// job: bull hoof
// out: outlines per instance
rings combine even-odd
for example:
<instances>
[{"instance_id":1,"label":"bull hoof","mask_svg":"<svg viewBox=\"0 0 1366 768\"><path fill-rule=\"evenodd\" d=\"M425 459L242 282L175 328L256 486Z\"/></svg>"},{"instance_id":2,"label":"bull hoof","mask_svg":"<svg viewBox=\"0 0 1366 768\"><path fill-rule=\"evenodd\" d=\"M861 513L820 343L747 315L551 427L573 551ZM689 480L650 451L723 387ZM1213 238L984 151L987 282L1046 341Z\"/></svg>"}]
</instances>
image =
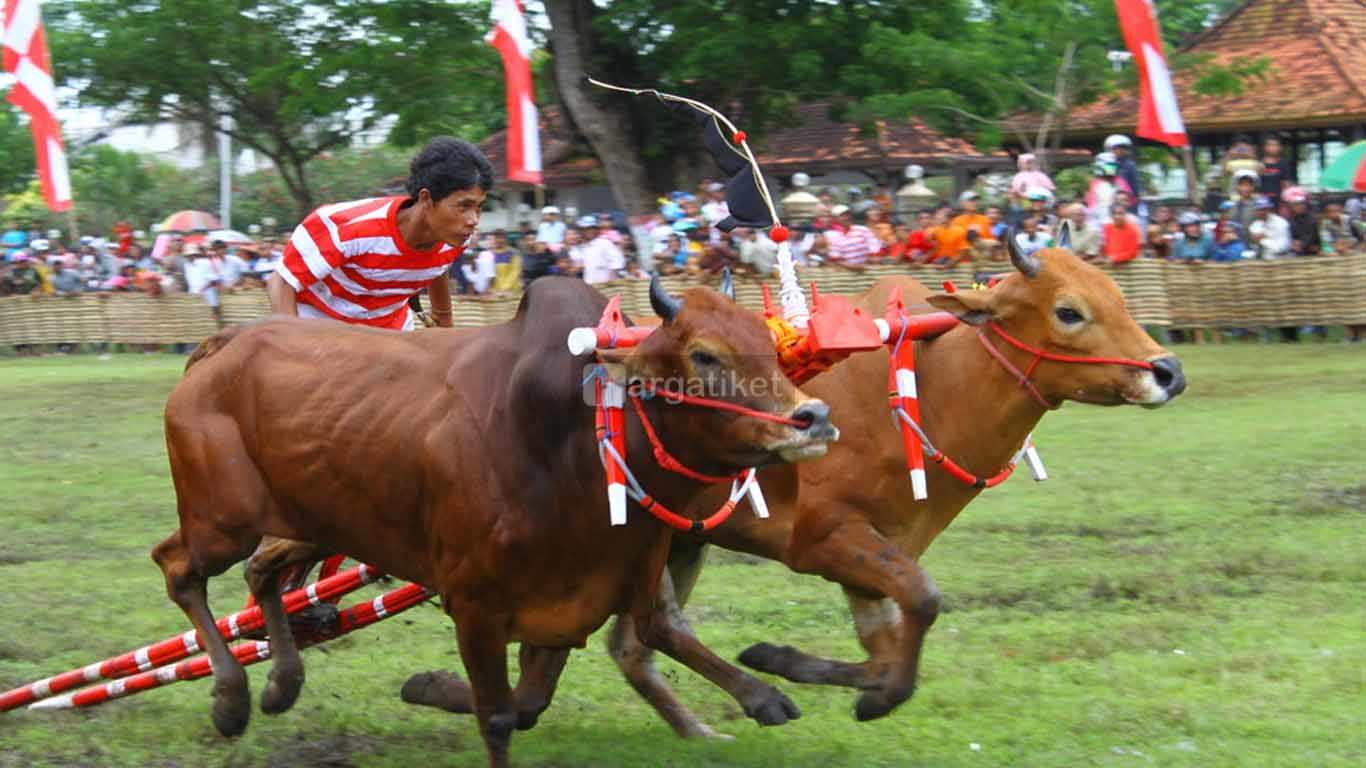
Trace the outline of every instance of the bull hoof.
<instances>
[{"instance_id":1,"label":"bull hoof","mask_svg":"<svg viewBox=\"0 0 1366 768\"><path fill-rule=\"evenodd\" d=\"M776 688L770 687L761 700L755 705L746 706L745 711L748 716L762 726L773 726L782 725L801 716L800 710L789 698Z\"/></svg>"},{"instance_id":2,"label":"bull hoof","mask_svg":"<svg viewBox=\"0 0 1366 768\"><path fill-rule=\"evenodd\" d=\"M216 688L214 692L214 701L211 713L213 723L218 732L225 737L234 738L243 734L247 727L251 711L249 694L244 685L240 691L226 688Z\"/></svg>"},{"instance_id":3,"label":"bull hoof","mask_svg":"<svg viewBox=\"0 0 1366 768\"><path fill-rule=\"evenodd\" d=\"M499 713L490 716L487 723L486 732L490 741L506 743L516 727L519 717L516 713Z\"/></svg>"},{"instance_id":4,"label":"bull hoof","mask_svg":"<svg viewBox=\"0 0 1366 768\"><path fill-rule=\"evenodd\" d=\"M269 715L276 715L288 711L296 702L304 681L304 676L301 672L297 674L288 674L277 676L272 672L262 693L260 704L263 713Z\"/></svg>"},{"instance_id":5,"label":"bull hoof","mask_svg":"<svg viewBox=\"0 0 1366 768\"><path fill-rule=\"evenodd\" d=\"M755 670L771 674L783 675L788 664L788 660L794 649L790 646L776 646L766 642L762 642L751 646L742 652L738 658L741 663Z\"/></svg>"},{"instance_id":6,"label":"bull hoof","mask_svg":"<svg viewBox=\"0 0 1366 768\"><path fill-rule=\"evenodd\" d=\"M904 695L891 695L883 690L869 690L860 695L855 705L855 716L858 721L864 722L881 718L887 715L900 705L910 698L911 692L908 692Z\"/></svg>"},{"instance_id":7,"label":"bull hoof","mask_svg":"<svg viewBox=\"0 0 1366 768\"><path fill-rule=\"evenodd\" d=\"M473 714L472 693L467 683L456 674L444 671L432 671L413 675L403 685L400 694L403 701L410 704L433 707L460 714Z\"/></svg>"}]
</instances>

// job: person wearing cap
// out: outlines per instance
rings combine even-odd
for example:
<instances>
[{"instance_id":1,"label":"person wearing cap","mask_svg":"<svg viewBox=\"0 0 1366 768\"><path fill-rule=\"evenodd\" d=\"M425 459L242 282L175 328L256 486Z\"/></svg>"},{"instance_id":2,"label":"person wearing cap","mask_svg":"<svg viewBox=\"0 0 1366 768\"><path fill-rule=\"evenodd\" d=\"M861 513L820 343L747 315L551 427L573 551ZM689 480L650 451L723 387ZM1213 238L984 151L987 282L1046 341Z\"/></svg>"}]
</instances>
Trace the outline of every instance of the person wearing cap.
<instances>
[{"instance_id":1,"label":"person wearing cap","mask_svg":"<svg viewBox=\"0 0 1366 768\"><path fill-rule=\"evenodd\" d=\"M210 308L217 323L222 326L220 296L223 280L219 265L197 242L185 245L184 254L188 261L185 268L185 274L190 293L199 294Z\"/></svg>"},{"instance_id":2,"label":"person wearing cap","mask_svg":"<svg viewBox=\"0 0 1366 768\"><path fill-rule=\"evenodd\" d=\"M39 295L43 293L44 280L39 270L37 270L33 258L28 254L22 251L13 257L10 278L12 289L14 295Z\"/></svg>"},{"instance_id":3,"label":"person wearing cap","mask_svg":"<svg viewBox=\"0 0 1366 768\"><path fill-rule=\"evenodd\" d=\"M84 285L81 279L79 271L67 265L64 259L59 256L55 256L49 261L52 272L52 286L56 296L70 296L84 292Z\"/></svg>"},{"instance_id":4,"label":"person wearing cap","mask_svg":"<svg viewBox=\"0 0 1366 768\"><path fill-rule=\"evenodd\" d=\"M561 212L558 207L550 205L541 208L541 218L536 231L536 240L556 249L563 244L567 228L565 222L560 218Z\"/></svg>"},{"instance_id":5,"label":"person wearing cap","mask_svg":"<svg viewBox=\"0 0 1366 768\"><path fill-rule=\"evenodd\" d=\"M708 225L713 227L731 215L725 197L725 186L722 182L713 181L707 183L705 188L706 202L701 208L701 214Z\"/></svg>"},{"instance_id":6,"label":"person wearing cap","mask_svg":"<svg viewBox=\"0 0 1366 768\"><path fill-rule=\"evenodd\" d=\"M952 225L961 227L965 230L975 232L977 237L983 240L993 240L991 220L979 211L979 194L973 190L969 189L961 193L958 199L960 213L951 220Z\"/></svg>"},{"instance_id":7,"label":"person wearing cap","mask_svg":"<svg viewBox=\"0 0 1366 768\"><path fill-rule=\"evenodd\" d=\"M1289 219L1291 231L1291 243L1290 252L1295 255L1317 255L1320 251L1321 242L1318 224L1309 206L1308 193L1302 187L1293 186L1285 189L1282 194L1282 199L1289 205L1291 215Z\"/></svg>"},{"instance_id":8,"label":"person wearing cap","mask_svg":"<svg viewBox=\"0 0 1366 768\"><path fill-rule=\"evenodd\" d=\"M597 218L587 216L580 220L581 227L585 241L580 253L584 281L591 285L601 284L619 278L626 266L624 255L621 250L604 232L611 227L603 227Z\"/></svg>"},{"instance_id":9,"label":"person wearing cap","mask_svg":"<svg viewBox=\"0 0 1366 768\"><path fill-rule=\"evenodd\" d=\"M883 245L868 227L855 223L852 211L849 206L841 204L834 207L831 211L833 218L825 232L825 238L829 246L829 261L840 266L862 268L873 256L881 251Z\"/></svg>"},{"instance_id":10,"label":"person wearing cap","mask_svg":"<svg viewBox=\"0 0 1366 768\"><path fill-rule=\"evenodd\" d=\"M1217 262L1227 262L1241 260L1246 247L1243 240L1241 227L1233 220L1224 221L1222 226L1216 230L1215 244L1211 260Z\"/></svg>"},{"instance_id":11,"label":"person wearing cap","mask_svg":"<svg viewBox=\"0 0 1366 768\"><path fill-rule=\"evenodd\" d=\"M50 242L45 239L36 239L30 242L30 266L37 273L40 285L37 295L51 296L55 293L53 272L49 264L50 258L53 255Z\"/></svg>"},{"instance_id":12,"label":"person wearing cap","mask_svg":"<svg viewBox=\"0 0 1366 768\"><path fill-rule=\"evenodd\" d=\"M1266 197L1260 197L1255 201L1255 216L1247 231L1248 242L1261 259L1276 259L1288 255L1291 241L1289 222L1277 213L1276 204Z\"/></svg>"},{"instance_id":13,"label":"person wearing cap","mask_svg":"<svg viewBox=\"0 0 1366 768\"><path fill-rule=\"evenodd\" d=\"M1132 196L1132 206L1137 206L1141 204L1141 179L1134 156L1132 142L1128 136L1119 134L1112 134L1104 141L1104 149L1115 156L1117 164L1117 176L1125 182Z\"/></svg>"},{"instance_id":14,"label":"person wearing cap","mask_svg":"<svg viewBox=\"0 0 1366 768\"><path fill-rule=\"evenodd\" d=\"M1175 261L1208 261L1213 257L1213 238L1204 231L1200 215L1190 210L1181 214L1177 219L1183 233L1172 243L1170 258Z\"/></svg>"}]
</instances>

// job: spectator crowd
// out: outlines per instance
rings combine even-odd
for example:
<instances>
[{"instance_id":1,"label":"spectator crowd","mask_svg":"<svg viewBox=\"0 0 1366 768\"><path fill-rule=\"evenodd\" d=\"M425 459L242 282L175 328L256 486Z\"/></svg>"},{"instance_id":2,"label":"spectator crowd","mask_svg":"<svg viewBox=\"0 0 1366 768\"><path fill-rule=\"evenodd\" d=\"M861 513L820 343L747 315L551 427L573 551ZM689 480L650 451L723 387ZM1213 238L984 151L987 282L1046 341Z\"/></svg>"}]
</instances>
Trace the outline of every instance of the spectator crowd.
<instances>
[{"instance_id":1,"label":"spectator crowd","mask_svg":"<svg viewBox=\"0 0 1366 768\"><path fill-rule=\"evenodd\" d=\"M1210 193L1200 206L1146 205L1131 140L1115 134L1094 158L1085 188L1063 191L1030 154L1023 154L1003 194L986 199L974 188L960 193L955 203L899 214L889 192L852 187L820 190L815 207L792 219L791 253L799 266L827 265L856 271L880 262L942 269L966 263L976 270L999 270L1008 259L1005 241L1010 236L1019 250L1030 254L1055 243L1061 222L1068 223L1073 251L1088 261L1120 265L1142 258L1197 262L1295 258L1344 252L1366 245L1366 216L1361 199L1326 200L1316 207L1274 138L1267 140L1258 155L1248 141L1236 141L1209 181ZM588 213L546 205L536 225L481 233L451 269L457 295L486 297L519 293L529 281L550 274L576 276L591 284L661 275L714 275L724 268L766 276L775 272L778 247L763 231L742 227L726 233L716 226L729 216L723 183L704 179L695 190L670 192L650 215L629 220L620 213ZM268 239L254 245L163 236L152 253L130 238L108 240L85 237L71 247L41 238L9 252L0 269L0 296L20 294L64 296L96 291L186 292L199 294L217 315L221 293L260 285L282 256L282 242ZM1351 328L1348 339L1361 340L1363 328Z\"/></svg>"}]
</instances>

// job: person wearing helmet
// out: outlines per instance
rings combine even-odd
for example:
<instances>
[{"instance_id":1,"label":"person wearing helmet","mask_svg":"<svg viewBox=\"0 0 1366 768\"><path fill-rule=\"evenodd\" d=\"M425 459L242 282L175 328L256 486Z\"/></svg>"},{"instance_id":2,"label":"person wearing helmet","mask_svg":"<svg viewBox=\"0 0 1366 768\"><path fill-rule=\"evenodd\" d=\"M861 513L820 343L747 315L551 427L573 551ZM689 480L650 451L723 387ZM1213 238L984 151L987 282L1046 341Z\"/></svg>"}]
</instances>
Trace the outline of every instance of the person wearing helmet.
<instances>
[{"instance_id":1,"label":"person wearing helmet","mask_svg":"<svg viewBox=\"0 0 1366 768\"><path fill-rule=\"evenodd\" d=\"M1057 223L1057 218L1053 211L1054 198L1052 192L1042 187L1033 187L1026 191L1026 198L1029 204L1026 215L1034 217L1043 231L1051 233L1055 230Z\"/></svg>"},{"instance_id":2,"label":"person wearing helmet","mask_svg":"<svg viewBox=\"0 0 1366 768\"><path fill-rule=\"evenodd\" d=\"M1171 244L1170 259L1176 261L1207 261L1212 258L1214 245L1212 237L1204 231L1200 215L1192 211L1186 211L1177 218L1182 234Z\"/></svg>"},{"instance_id":3,"label":"person wearing helmet","mask_svg":"<svg viewBox=\"0 0 1366 768\"><path fill-rule=\"evenodd\" d=\"M1135 199L1133 191L1124 180L1118 177L1118 162L1116 156L1109 152L1102 152L1095 156L1092 167L1092 178L1085 196L1085 201L1088 213L1088 219L1095 228L1103 231L1105 225L1111 222L1111 208L1118 198L1118 191L1123 190L1129 194L1131 200Z\"/></svg>"},{"instance_id":4,"label":"person wearing helmet","mask_svg":"<svg viewBox=\"0 0 1366 768\"><path fill-rule=\"evenodd\" d=\"M1126 135L1114 134L1106 139L1104 145L1106 151L1112 153L1116 159L1117 167L1117 176L1127 184L1135 205L1140 205L1141 193L1141 181L1133 151L1132 141Z\"/></svg>"}]
</instances>

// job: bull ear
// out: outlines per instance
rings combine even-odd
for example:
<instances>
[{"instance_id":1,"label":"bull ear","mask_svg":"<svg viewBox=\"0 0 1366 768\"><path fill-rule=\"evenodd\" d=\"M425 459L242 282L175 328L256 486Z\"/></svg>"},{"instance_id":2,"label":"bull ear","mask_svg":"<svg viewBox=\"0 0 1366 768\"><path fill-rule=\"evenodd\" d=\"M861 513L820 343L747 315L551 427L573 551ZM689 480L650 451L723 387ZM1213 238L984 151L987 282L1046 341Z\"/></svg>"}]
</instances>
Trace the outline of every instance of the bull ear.
<instances>
[{"instance_id":1,"label":"bull ear","mask_svg":"<svg viewBox=\"0 0 1366 768\"><path fill-rule=\"evenodd\" d=\"M1056 239L1056 246L1063 249L1072 250L1071 228L1071 224L1070 220L1064 218L1060 223Z\"/></svg>"},{"instance_id":2,"label":"bull ear","mask_svg":"<svg viewBox=\"0 0 1366 768\"><path fill-rule=\"evenodd\" d=\"M732 301L735 301L735 294L733 278L729 266L724 266L721 272L721 277L718 292Z\"/></svg>"},{"instance_id":3,"label":"bull ear","mask_svg":"<svg viewBox=\"0 0 1366 768\"><path fill-rule=\"evenodd\" d=\"M650 300L653 311L666 323L673 320L681 309L682 301L670 295L663 285L661 280L657 275L651 278L650 289Z\"/></svg>"},{"instance_id":4,"label":"bull ear","mask_svg":"<svg viewBox=\"0 0 1366 768\"><path fill-rule=\"evenodd\" d=\"M1016 241L1016 228L1012 226L1007 229L1006 236L1006 244L1010 259L1015 268L1027 277L1035 277L1043 266L1037 257L1032 255L1027 255L1021 252Z\"/></svg>"},{"instance_id":5,"label":"bull ear","mask_svg":"<svg viewBox=\"0 0 1366 768\"><path fill-rule=\"evenodd\" d=\"M965 323L977 326L983 325L994 316L994 308L992 304L992 292L985 290L970 290L951 293L936 293L927 297L926 302L937 309L949 312Z\"/></svg>"}]
</instances>

